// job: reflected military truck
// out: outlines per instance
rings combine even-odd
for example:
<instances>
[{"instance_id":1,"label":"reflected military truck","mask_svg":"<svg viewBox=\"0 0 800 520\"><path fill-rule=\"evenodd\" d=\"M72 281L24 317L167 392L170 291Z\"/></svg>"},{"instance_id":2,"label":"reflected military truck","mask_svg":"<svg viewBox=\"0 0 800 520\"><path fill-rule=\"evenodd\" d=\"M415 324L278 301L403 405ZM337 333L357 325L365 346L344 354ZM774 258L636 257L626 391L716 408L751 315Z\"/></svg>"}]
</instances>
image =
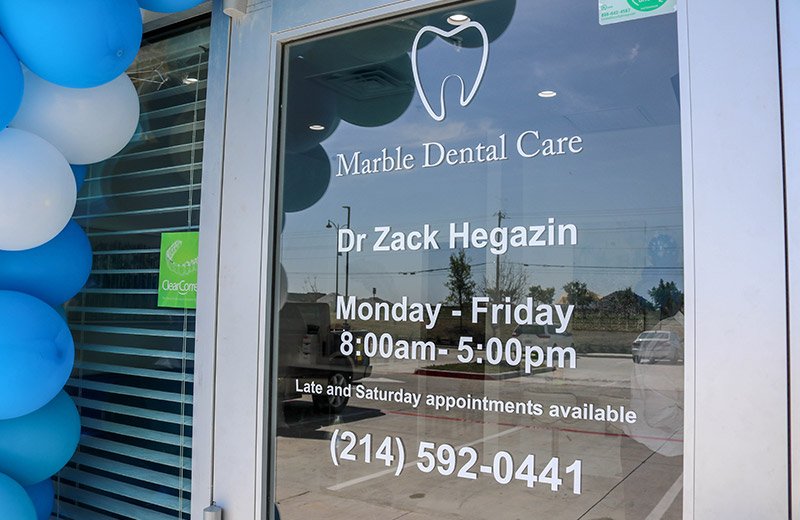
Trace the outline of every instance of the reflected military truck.
<instances>
[{"instance_id":1,"label":"reflected military truck","mask_svg":"<svg viewBox=\"0 0 800 520\"><path fill-rule=\"evenodd\" d=\"M347 357L340 352L341 330L332 330L330 320L330 305L323 303L303 303L287 302L280 312L279 333L279 361L278 384L279 392L284 400L295 398L301 395L297 390L298 382L301 389L304 383L313 382L321 384L325 395L311 394L316 410L328 413L340 413L346 407L349 397L340 391L333 395L327 395L328 386L343 388L370 375L372 368L367 357L354 353Z\"/></svg>"}]
</instances>

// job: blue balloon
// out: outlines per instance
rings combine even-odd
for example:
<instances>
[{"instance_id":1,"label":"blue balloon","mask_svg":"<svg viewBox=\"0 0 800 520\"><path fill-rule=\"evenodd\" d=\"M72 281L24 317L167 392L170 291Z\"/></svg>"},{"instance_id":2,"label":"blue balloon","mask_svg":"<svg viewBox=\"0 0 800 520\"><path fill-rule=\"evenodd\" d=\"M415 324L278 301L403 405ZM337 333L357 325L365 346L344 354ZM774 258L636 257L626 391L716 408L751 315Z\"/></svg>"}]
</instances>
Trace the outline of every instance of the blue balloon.
<instances>
[{"instance_id":1,"label":"blue balloon","mask_svg":"<svg viewBox=\"0 0 800 520\"><path fill-rule=\"evenodd\" d=\"M23 88L23 79L21 66L19 61L13 51L4 38L0 34L0 78L3 78L0 82L0 130L6 127L16 114L22 100Z\"/></svg>"},{"instance_id":2,"label":"blue balloon","mask_svg":"<svg viewBox=\"0 0 800 520\"><path fill-rule=\"evenodd\" d=\"M24 488L32 502L37 516L37 520L50 520L54 502L54 488L53 481L49 478L38 483Z\"/></svg>"},{"instance_id":3,"label":"blue balloon","mask_svg":"<svg viewBox=\"0 0 800 520\"><path fill-rule=\"evenodd\" d=\"M171 13L189 9L201 4L205 0L138 0L139 5L144 9L152 11L167 13Z\"/></svg>"},{"instance_id":4,"label":"blue balloon","mask_svg":"<svg viewBox=\"0 0 800 520\"><path fill-rule=\"evenodd\" d=\"M53 306L65 303L78 293L88 280L92 265L92 249L86 234L78 224L71 220L59 234L48 242L35 248L19 251L10 251L0 250L0 290L8 290L22 292L33 296Z\"/></svg>"},{"instance_id":5,"label":"blue balloon","mask_svg":"<svg viewBox=\"0 0 800 520\"><path fill-rule=\"evenodd\" d=\"M320 144L308 151L301 153L287 153L284 160L283 211L288 212L296 212L304 210L317 203L325 194L330 183L331 173L330 160L325 150Z\"/></svg>"},{"instance_id":6,"label":"blue balloon","mask_svg":"<svg viewBox=\"0 0 800 520\"><path fill-rule=\"evenodd\" d=\"M76 186L79 193L84 183L86 175L87 175L88 167L87 165L70 165L74 176L76 180Z\"/></svg>"},{"instance_id":7,"label":"blue balloon","mask_svg":"<svg viewBox=\"0 0 800 520\"><path fill-rule=\"evenodd\" d=\"M24 486L33 485L54 475L69 461L76 449L80 438L80 420L78 412L70 397L64 391L60 391L53 400L34 412L18 418L0 421L0 472L5 473Z\"/></svg>"},{"instance_id":8,"label":"blue balloon","mask_svg":"<svg viewBox=\"0 0 800 520\"><path fill-rule=\"evenodd\" d=\"M74 361L74 342L66 323L52 307L29 295L12 291L0 291L0 420L16 418L35 411L53 399L63 387L69 377ZM37 482L50 475L44 475L40 478L26 483ZM0 448L4 442L0 439Z\"/></svg>"},{"instance_id":9,"label":"blue balloon","mask_svg":"<svg viewBox=\"0 0 800 520\"><path fill-rule=\"evenodd\" d=\"M7 518L17 520L37 520L37 515L33 504L22 486L6 475L0 473L0 509L2 510L3 518Z\"/></svg>"},{"instance_id":10,"label":"blue balloon","mask_svg":"<svg viewBox=\"0 0 800 520\"><path fill-rule=\"evenodd\" d=\"M136 57L140 46L142 33L142 18L136 0L38 0L34 2L25 2L17 0L0 0L0 29L21 61L37 75L53 83L67 87L84 88L99 86L114 79L126 71Z\"/></svg>"},{"instance_id":11,"label":"blue balloon","mask_svg":"<svg viewBox=\"0 0 800 520\"><path fill-rule=\"evenodd\" d=\"M68 322L68 315L67 311L65 307L61 305L58 305L53 307L54 309L65 322Z\"/></svg>"}]
</instances>

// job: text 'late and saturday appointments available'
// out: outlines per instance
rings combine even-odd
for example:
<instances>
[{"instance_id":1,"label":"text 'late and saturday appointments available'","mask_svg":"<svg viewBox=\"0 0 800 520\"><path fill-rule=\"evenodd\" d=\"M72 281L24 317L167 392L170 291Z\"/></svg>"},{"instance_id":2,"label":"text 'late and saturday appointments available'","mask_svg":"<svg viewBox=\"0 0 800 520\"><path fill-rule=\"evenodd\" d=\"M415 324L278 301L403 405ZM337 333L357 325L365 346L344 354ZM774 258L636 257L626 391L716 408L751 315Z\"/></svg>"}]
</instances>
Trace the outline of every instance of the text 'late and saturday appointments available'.
<instances>
[{"instance_id":1,"label":"text 'late and saturday appointments available'","mask_svg":"<svg viewBox=\"0 0 800 520\"><path fill-rule=\"evenodd\" d=\"M416 458L408 461L409 453L404 440L398 436L373 437L371 432L360 436L352 431L336 429L332 434L329 445L331 460L335 466L351 463L373 464L387 468L390 473L399 476L407 469L415 470L424 473L469 480L478 480L485 476L501 485L523 485L531 489L538 485L557 493L563 485L571 485L572 494L580 495L582 491L582 461L578 459L563 468L559 457L552 457L544 463L539 462L534 454L513 455L507 451L499 451L492 455L482 455L471 445L455 446L451 444L420 441L413 446Z\"/></svg>"}]
</instances>

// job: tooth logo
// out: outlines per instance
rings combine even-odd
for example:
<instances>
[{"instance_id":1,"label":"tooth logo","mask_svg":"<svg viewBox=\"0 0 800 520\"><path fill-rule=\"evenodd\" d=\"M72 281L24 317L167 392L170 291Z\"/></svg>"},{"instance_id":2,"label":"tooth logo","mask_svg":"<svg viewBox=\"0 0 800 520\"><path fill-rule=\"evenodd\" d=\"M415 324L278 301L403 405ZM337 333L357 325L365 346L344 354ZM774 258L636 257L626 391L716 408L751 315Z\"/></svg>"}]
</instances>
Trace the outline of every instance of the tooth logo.
<instances>
[{"instance_id":1,"label":"tooth logo","mask_svg":"<svg viewBox=\"0 0 800 520\"><path fill-rule=\"evenodd\" d=\"M413 43L411 53L412 69L417 91L429 115L438 122L444 121L446 114L444 92L446 82L453 77L457 78L461 85L460 104L463 108L469 105L477 93L483 78L488 59L489 41L485 28L479 22L471 21L449 31L445 31L433 26L426 26L419 30ZM468 29L474 29L480 31L483 41L481 63L473 86L469 93L465 95L466 86L463 78L457 74L451 74L445 77L441 84L439 93L440 113L436 112L432 107L427 96L424 91L420 80L417 60L419 40L427 33L433 33L444 38L448 38Z\"/></svg>"}]
</instances>

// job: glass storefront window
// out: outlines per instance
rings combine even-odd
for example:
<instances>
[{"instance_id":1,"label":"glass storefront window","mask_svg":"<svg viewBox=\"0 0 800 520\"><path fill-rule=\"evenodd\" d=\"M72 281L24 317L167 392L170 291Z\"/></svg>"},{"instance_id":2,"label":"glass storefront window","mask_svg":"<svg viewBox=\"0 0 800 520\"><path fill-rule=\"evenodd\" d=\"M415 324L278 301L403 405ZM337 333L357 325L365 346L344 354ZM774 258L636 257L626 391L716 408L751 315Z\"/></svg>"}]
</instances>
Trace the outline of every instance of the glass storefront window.
<instances>
[{"instance_id":1,"label":"glass storefront window","mask_svg":"<svg viewBox=\"0 0 800 520\"><path fill-rule=\"evenodd\" d=\"M608 8L615 3L494 0L459 4L286 45L283 51L278 258L281 266L275 377L277 382L276 501L284 520L311 518L502 518L607 519L681 518L682 508L683 434L683 232L676 18L656 10L663 2L629 2L630 17Z\"/></svg>"},{"instance_id":2,"label":"glass storefront window","mask_svg":"<svg viewBox=\"0 0 800 520\"><path fill-rule=\"evenodd\" d=\"M148 520L189 519L190 511L195 312L191 309L158 307L159 253L162 233L198 231L210 27L208 18L145 37L140 53L128 72L139 92L141 109L140 126L128 147L113 158L90 167L73 218L88 232L94 254L92 275L85 289L66 305L70 327L76 339L76 366L67 388L80 409L83 430L79 447L71 462L57 475L55 515L60 519L125 519Z\"/></svg>"}]
</instances>

